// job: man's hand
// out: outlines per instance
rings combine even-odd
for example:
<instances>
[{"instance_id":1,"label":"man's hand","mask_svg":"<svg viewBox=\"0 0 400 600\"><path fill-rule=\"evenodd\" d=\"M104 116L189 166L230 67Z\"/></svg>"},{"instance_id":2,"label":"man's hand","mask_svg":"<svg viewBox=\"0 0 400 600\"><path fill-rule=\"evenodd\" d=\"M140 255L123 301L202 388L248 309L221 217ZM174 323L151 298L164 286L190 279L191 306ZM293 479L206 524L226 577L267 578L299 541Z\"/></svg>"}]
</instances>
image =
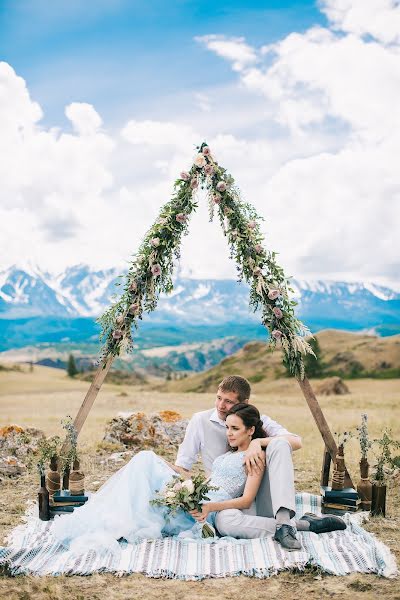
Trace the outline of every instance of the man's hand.
<instances>
[{"instance_id":1,"label":"man's hand","mask_svg":"<svg viewBox=\"0 0 400 600\"><path fill-rule=\"evenodd\" d=\"M189 511L189 513L196 521L201 522L201 523L205 521L209 513L209 511L207 507L207 503L202 505L202 510L201 512L194 510Z\"/></svg>"},{"instance_id":2,"label":"man's hand","mask_svg":"<svg viewBox=\"0 0 400 600\"><path fill-rule=\"evenodd\" d=\"M259 473L265 469L265 461L266 463L265 451L261 446L259 439L255 439L250 442L249 447L245 454L244 458L244 462L246 466L247 473L251 475Z\"/></svg>"}]
</instances>

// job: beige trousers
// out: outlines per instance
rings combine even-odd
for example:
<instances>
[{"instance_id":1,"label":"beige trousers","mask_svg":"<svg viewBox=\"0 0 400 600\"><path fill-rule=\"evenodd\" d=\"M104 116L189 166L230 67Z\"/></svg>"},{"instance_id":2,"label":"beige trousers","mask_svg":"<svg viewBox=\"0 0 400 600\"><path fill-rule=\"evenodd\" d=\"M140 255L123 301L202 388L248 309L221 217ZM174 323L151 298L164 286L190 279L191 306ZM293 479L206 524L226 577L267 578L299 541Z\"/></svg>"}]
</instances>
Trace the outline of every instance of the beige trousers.
<instances>
[{"instance_id":1,"label":"beige trousers","mask_svg":"<svg viewBox=\"0 0 400 600\"><path fill-rule=\"evenodd\" d=\"M237 538L251 538L266 537L275 533L276 525L275 515L281 507L288 509L294 526L295 504L294 474L292 458L292 451L290 443L285 438L275 438L269 443L266 449L266 470L257 495L255 504L250 509L243 511L236 509L229 509L218 512L216 516L216 527L221 535L227 535Z\"/></svg>"}]
</instances>

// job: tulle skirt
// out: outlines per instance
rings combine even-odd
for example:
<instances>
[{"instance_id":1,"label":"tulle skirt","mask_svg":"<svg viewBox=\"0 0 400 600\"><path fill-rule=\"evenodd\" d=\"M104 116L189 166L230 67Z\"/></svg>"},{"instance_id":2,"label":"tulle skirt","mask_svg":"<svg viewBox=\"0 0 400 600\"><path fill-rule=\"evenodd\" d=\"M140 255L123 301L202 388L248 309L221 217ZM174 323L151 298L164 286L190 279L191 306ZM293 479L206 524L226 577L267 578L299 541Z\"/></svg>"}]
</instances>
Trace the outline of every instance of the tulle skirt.
<instances>
[{"instance_id":1,"label":"tulle skirt","mask_svg":"<svg viewBox=\"0 0 400 600\"><path fill-rule=\"evenodd\" d=\"M74 552L81 552L105 546L116 551L119 547L118 540L122 538L132 543L144 538L151 539L177 535L193 530L193 537L197 537L201 528L187 512L180 510L174 516L168 515L165 507L153 506L150 502L155 496L176 473L164 460L151 451L142 451L135 455L127 464L114 474L110 478L88 501L84 506L78 508L70 515L56 516L50 530L57 540ZM215 521L212 514L209 521Z\"/></svg>"}]
</instances>

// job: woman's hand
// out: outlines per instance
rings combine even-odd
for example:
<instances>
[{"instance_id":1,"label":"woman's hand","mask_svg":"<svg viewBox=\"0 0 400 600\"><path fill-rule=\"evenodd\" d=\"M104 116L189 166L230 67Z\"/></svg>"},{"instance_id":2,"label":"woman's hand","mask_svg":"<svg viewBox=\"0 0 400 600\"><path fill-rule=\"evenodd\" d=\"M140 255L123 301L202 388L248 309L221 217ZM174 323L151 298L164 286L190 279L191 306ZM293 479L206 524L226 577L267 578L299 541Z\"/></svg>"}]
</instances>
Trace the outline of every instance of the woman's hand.
<instances>
[{"instance_id":1,"label":"woman's hand","mask_svg":"<svg viewBox=\"0 0 400 600\"><path fill-rule=\"evenodd\" d=\"M255 439L250 442L250 444L244 456L244 462L246 466L247 473L250 475L263 472L265 468L265 464L266 460L265 451L261 446L259 439Z\"/></svg>"},{"instance_id":2,"label":"woman's hand","mask_svg":"<svg viewBox=\"0 0 400 600\"><path fill-rule=\"evenodd\" d=\"M209 510L207 506L207 504L203 504L201 512L194 510L188 511L191 516L197 521L201 523L205 521L210 511Z\"/></svg>"}]
</instances>

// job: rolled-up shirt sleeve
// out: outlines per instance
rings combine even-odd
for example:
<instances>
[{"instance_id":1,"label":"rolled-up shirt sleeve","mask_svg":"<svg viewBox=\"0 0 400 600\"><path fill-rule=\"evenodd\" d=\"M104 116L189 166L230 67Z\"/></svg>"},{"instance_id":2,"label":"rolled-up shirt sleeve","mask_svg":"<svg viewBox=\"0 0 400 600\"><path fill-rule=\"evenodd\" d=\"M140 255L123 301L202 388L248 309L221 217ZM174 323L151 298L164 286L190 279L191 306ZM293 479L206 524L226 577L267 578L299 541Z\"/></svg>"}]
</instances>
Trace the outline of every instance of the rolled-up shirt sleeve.
<instances>
[{"instance_id":1,"label":"rolled-up shirt sleeve","mask_svg":"<svg viewBox=\"0 0 400 600\"><path fill-rule=\"evenodd\" d=\"M270 417L263 415L261 418L263 422L263 426L264 430L268 437L272 437L286 435L291 435L297 437L301 437L296 434L289 431L284 427L277 422L271 419Z\"/></svg>"},{"instance_id":2,"label":"rolled-up shirt sleeve","mask_svg":"<svg viewBox=\"0 0 400 600\"><path fill-rule=\"evenodd\" d=\"M201 425L200 421L196 414L195 414L190 420L187 426L184 438L179 447L176 460L174 465L190 470L195 462L197 461L198 455L201 449L202 440L201 439L201 433L200 429Z\"/></svg>"}]
</instances>

